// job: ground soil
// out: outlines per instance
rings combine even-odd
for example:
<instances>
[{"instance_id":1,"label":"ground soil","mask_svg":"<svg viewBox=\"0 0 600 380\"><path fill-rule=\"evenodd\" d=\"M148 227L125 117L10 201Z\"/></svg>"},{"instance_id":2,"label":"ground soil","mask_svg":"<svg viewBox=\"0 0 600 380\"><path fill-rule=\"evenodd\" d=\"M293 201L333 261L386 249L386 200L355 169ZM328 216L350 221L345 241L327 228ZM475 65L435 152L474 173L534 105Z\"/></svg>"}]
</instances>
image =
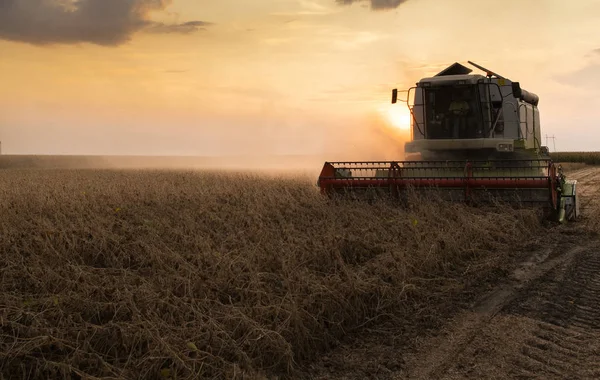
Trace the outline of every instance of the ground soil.
<instances>
[{"instance_id":1,"label":"ground soil","mask_svg":"<svg viewBox=\"0 0 600 380\"><path fill-rule=\"evenodd\" d=\"M600 378L600 240L598 233L600 214L600 167L579 167L568 169L568 178L578 180L582 217L575 223L551 229L553 235L548 237L548 243L522 256L513 264L509 276L499 277L492 287L485 286L446 301L440 308L446 311L440 328L423 329L422 325L381 327L379 331L368 331L342 346L312 366L307 377L321 379L507 379L581 379Z\"/></svg>"}]
</instances>

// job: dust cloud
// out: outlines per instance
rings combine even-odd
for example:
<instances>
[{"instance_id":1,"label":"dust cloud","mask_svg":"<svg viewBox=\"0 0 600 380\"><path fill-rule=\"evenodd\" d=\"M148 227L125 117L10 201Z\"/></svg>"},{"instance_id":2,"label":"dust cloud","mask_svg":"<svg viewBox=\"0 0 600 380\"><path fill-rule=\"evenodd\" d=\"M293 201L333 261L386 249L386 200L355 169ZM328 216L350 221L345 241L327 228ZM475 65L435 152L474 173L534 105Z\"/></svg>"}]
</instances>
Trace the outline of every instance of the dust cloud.
<instances>
[{"instance_id":1,"label":"dust cloud","mask_svg":"<svg viewBox=\"0 0 600 380\"><path fill-rule=\"evenodd\" d=\"M353 128L348 136L349 143L345 144L343 150L330 152L340 156L339 160L364 161L383 161L400 160L404 159L404 144L410 140L409 131L400 129L390 124L383 115L376 113L372 113L363 119L362 123Z\"/></svg>"},{"instance_id":2,"label":"dust cloud","mask_svg":"<svg viewBox=\"0 0 600 380\"><path fill-rule=\"evenodd\" d=\"M404 144L408 139L408 131L396 128L385 120L385 116L375 112L352 122L335 124L325 121L304 130L282 131L278 135L275 150L267 136L250 131L237 133L236 142L229 141L224 145L222 138L214 141L214 152L220 151L219 146L230 149L219 154L202 155L133 155L138 148L158 145L150 138L138 139L136 143L122 146L119 152L127 151L127 155L96 155L88 154L91 150L85 149L87 154L67 155L0 155L0 169L5 168L130 169L247 171L286 174L307 174L313 177L318 175L325 162L350 161L379 161L400 160L404 158ZM173 135L185 136L190 146L182 146L178 154L185 151L200 140L191 134L185 135L172 130ZM236 150L237 145L241 145L247 140L243 150ZM170 135L166 133L159 137L168 141ZM90 146L81 141L79 147ZM310 150L310 141L314 146Z\"/></svg>"}]
</instances>

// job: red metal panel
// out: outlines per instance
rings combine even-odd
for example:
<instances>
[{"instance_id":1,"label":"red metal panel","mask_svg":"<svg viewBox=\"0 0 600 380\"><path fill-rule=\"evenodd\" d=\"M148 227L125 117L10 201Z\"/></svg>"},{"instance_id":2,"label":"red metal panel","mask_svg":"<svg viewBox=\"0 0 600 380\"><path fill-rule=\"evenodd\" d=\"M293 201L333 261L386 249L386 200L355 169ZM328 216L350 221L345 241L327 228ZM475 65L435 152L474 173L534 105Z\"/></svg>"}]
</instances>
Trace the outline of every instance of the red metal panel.
<instances>
[{"instance_id":1,"label":"red metal panel","mask_svg":"<svg viewBox=\"0 0 600 380\"><path fill-rule=\"evenodd\" d=\"M478 178L466 177L464 178L376 178L370 179L366 178L342 179L320 178L320 184L322 188L362 187L386 187L391 186L406 187L410 186L417 187L469 188L501 188L505 189L518 188L528 188L532 189L539 188L549 188L549 178L532 179L510 178Z\"/></svg>"},{"instance_id":2,"label":"red metal panel","mask_svg":"<svg viewBox=\"0 0 600 380\"><path fill-rule=\"evenodd\" d=\"M399 161L395 162L354 162L326 163L317 182L323 194L327 194L346 189L388 188L393 191L400 190L410 187L421 188L434 188L452 190L464 190L464 200L468 202L477 190L499 191L508 190L539 190L548 192L548 202L556 209L558 202L557 188L559 179L555 165L549 160L512 160L493 162L491 166L503 172L504 176L485 176L490 165L490 161L474 162L469 161L465 162L454 161L416 162ZM537 172L532 176L526 176L527 172ZM446 171L448 176L439 176ZM427 175L430 169L432 176Z\"/></svg>"}]
</instances>

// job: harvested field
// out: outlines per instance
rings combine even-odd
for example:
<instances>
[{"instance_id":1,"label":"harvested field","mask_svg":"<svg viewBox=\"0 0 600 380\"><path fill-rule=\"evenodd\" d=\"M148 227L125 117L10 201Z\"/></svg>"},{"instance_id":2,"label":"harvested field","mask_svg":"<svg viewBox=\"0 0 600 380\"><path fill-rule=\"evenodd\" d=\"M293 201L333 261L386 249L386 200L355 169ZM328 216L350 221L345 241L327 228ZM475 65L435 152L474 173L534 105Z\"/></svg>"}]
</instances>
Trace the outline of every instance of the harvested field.
<instances>
[{"instance_id":1,"label":"harvested field","mask_svg":"<svg viewBox=\"0 0 600 380\"><path fill-rule=\"evenodd\" d=\"M314 178L280 178L256 175L163 171L20 169L0 171L0 264L2 268L0 306L0 374L8 379L61 378L90 378L164 379L297 377L312 362L354 334L385 323L404 327L406 336L416 333L408 328L435 328L446 310L457 307L451 300L466 289L494 280L520 251L535 247L544 235L537 215L531 211L499 209L490 210L415 202L408 210L383 199L372 204L323 199L314 186Z\"/></svg>"},{"instance_id":2,"label":"harvested field","mask_svg":"<svg viewBox=\"0 0 600 380\"><path fill-rule=\"evenodd\" d=\"M600 312L600 262L599 258L600 244L600 167L587 167L569 172L568 176L579 181L582 215L578 222L556 228L557 245L548 244L541 250L533 250L530 256L521 261L504 280L498 282L470 305L447 315L448 322L434 334L421 334L416 349L402 355L404 360L402 369L378 377L388 379L505 379L509 378L528 379L595 379L600 377L600 326L599 322ZM350 376L345 378L365 378Z\"/></svg>"}]
</instances>

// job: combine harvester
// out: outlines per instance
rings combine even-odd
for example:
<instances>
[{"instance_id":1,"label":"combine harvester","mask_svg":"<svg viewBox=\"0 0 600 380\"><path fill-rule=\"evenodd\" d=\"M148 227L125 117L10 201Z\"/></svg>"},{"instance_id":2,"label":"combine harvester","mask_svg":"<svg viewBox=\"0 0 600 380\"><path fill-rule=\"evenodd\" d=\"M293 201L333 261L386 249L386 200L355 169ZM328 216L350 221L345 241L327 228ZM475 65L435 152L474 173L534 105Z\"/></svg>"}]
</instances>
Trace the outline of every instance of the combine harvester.
<instances>
[{"instance_id":1,"label":"combine harvester","mask_svg":"<svg viewBox=\"0 0 600 380\"><path fill-rule=\"evenodd\" d=\"M523 89L519 84L469 61L471 65L483 71L486 75L471 74L471 69L458 63L453 64L435 76L420 80L414 88L408 89L406 102L411 114L411 141L405 144L407 161L360 162L326 162L319 177L318 184L323 194L375 194L384 191L402 199L410 188L420 194L433 190L445 200L480 204L487 201L498 201L516 205L531 205L544 209L550 218L562 222L575 220L579 213L579 203L576 195L577 185L576 180L567 180L562 171L550 158L547 147L541 146L541 129L537 95ZM393 89L392 103L398 103L398 89ZM411 94L414 100L410 105Z\"/></svg>"}]
</instances>

